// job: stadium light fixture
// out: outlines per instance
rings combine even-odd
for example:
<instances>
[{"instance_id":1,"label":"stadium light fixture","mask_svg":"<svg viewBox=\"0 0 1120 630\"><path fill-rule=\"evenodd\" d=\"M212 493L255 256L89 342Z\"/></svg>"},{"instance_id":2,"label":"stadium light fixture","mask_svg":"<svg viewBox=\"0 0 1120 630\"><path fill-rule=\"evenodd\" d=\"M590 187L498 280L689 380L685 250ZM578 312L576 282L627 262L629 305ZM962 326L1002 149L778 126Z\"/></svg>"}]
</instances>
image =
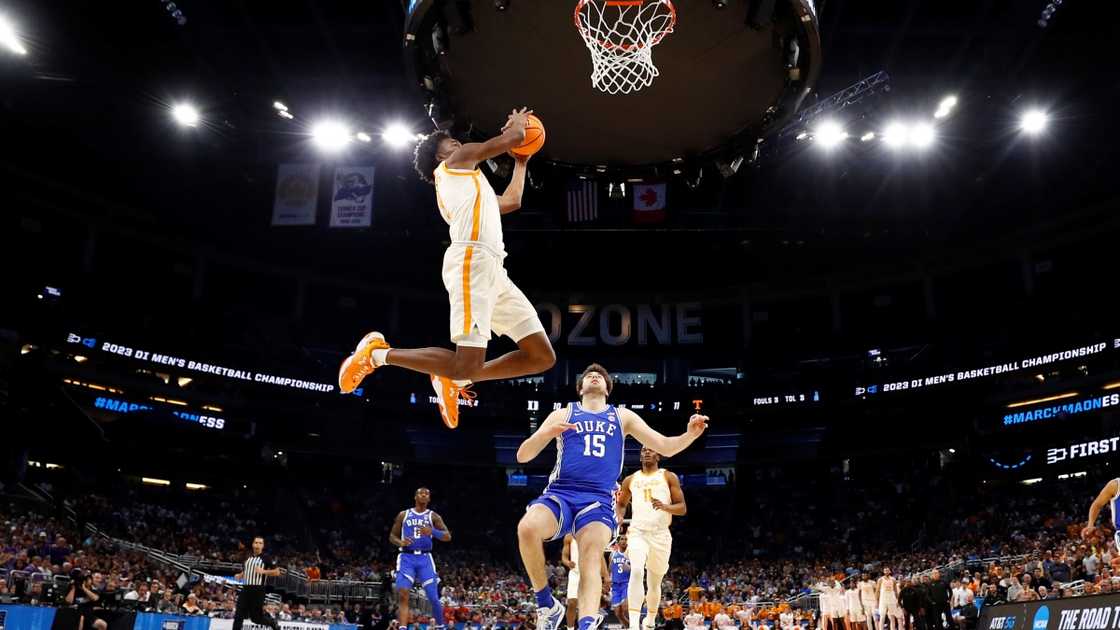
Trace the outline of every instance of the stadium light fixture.
<instances>
[{"instance_id":1,"label":"stadium light fixture","mask_svg":"<svg viewBox=\"0 0 1120 630\"><path fill-rule=\"evenodd\" d=\"M950 115L958 102L956 95L949 95L942 99L939 104L934 116L935 119L942 119Z\"/></svg>"},{"instance_id":2,"label":"stadium light fixture","mask_svg":"<svg viewBox=\"0 0 1120 630\"><path fill-rule=\"evenodd\" d=\"M286 111L278 111L277 113L280 117L285 119L288 120L292 120L294 117L290 112Z\"/></svg>"},{"instance_id":3,"label":"stadium light fixture","mask_svg":"<svg viewBox=\"0 0 1120 630\"><path fill-rule=\"evenodd\" d=\"M279 101L274 101L273 106L277 111L281 111L285 112L288 111L288 107L283 102Z\"/></svg>"},{"instance_id":4,"label":"stadium light fixture","mask_svg":"<svg viewBox=\"0 0 1120 630\"><path fill-rule=\"evenodd\" d=\"M200 120L200 115L197 109L192 105L188 103L179 103L172 107L172 115L175 121L182 126L191 127L196 127Z\"/></svg>"},{"instance_id":5,"label":"stadium light fixture","mask_svg":"<svg viewBox=\"0 0 1120 630\"><path fill-rule=\"evenodd\" d=\"M417 137L408 127L401 123L392 123L382 132L382 140L394 148L404 148L412 144L416 141Z\"/></svg>"},{"instance_id":6,"label":"stadium light fixture","mask_svg":"<svg viewBox=\"0 0 1120 630\"><path fill-rule=\"evenodd\" d=\"M142 477L141 479L142 483L150 485L166 486L170 486L171 484L170 480L156 478Z\"/></svg>"},{"instance_id":7,"label":"stadium light fixture","mask_svg":"<svg viewBox=\"0 0 1120 630\"><path fill-rule=\"evenodd\" d=\"M875 132L870 131L863 134L860 138L861 142L867 142L873 140L876 136Z\"/></svg>"},{"instance_id":8,"label":"stadium light fixture","mask_svg":"<svg viewBox=\"0 0 1120 630\"><path fill-rule=\"evenodd\" d=\"M815 132L814 139L822 148L827 149L833 148L848 138L848 134L840 124L835 121L830 120L822 122Z\"/></svg>"},{"instance_id":9,"label":"stadium light fixture","mask_svg":"<svg viewBox=\"0 0 1120 630\"><path fill-rule=\"evenodd\" d=\"M184 487L188 490L205 490L209 488L207 485L198 483L186 482Z\"/></svg>"},{"instance_id":10,"label":"stadium light fixture","mask_svg":"<svg viewBox=\"0 0 1120 630\"><path fill-rule=\"evenodd\" d=\"M927 148L933 143L935 136L935 132L932 126L928 123L919 123L910 128L909 138L909 142L913 147L921 149Z\"/></svg>"},{"instance_id":11,"label":"stadium light fixture","mask_svg":"<svg viewBox=\"0 0 1120 630\"><path fill-rule=\"evenodd\" d=\"M906 143L909 136L909 129L903 122L890 122L883 132L882 137L883 141L888 147L895 148L901 147Z\"/></svg>"},{"instance_id":12,"label":"stadium light fixture","mask_svg":"<svg viewBox=\"0 0 1120 630\"><path fill-rule=\"evenodd\" d=\"M320 150L329 153L339 152L351 142L351 134L347 125L337 120L324 120L313 125L311 132L313 141Z\"/></svg>"},{"instance_id":13,"label":"stadium light fixture","mask_svg":"<svg viewBox=\"0 0 1120 630\"><path fill-rule=\"evenodd\" d=\"M1043 132L1048 124L1049 118L1047 113L1038 109L1032 109L1023 113L1020 119L1020 130L1029 135L1037 135Z\"/></svg>"},{"instance_id":14,"label":"stadium light fixture","mask_svg":"<svg viewBox=\"0 0 1120 630\"><path fill-rule=\"evenodd\" d=\"M15 54L22 56L27 54L27 49L23 46L19 40L15 26L6 16L0 15L0 45Z\"/></svg>"},{"instance_id":15,"label":"stadium light fixture","mask_svg":"<svg viewBox=\"0 0 1120 630\"><path fill-rule=\"evenodd\" d=\"M359 131L355 136L358 140L365 143L369 143L372 139L370 135L363 131Z\"/></svg>"}]
</instances>

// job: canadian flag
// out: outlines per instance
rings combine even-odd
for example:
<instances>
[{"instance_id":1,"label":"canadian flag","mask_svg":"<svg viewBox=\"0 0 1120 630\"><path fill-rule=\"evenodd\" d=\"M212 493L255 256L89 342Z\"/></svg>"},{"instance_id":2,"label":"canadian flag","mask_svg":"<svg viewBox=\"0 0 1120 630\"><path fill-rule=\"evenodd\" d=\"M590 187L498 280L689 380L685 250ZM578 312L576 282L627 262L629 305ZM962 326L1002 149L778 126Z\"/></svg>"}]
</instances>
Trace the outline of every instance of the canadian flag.
<instances>
[{"instance_id":1,"label":"canadian flag","mask_svg":"<svg viewBox=\"0 0 1120 630\"><path fill-rule=\"evenodd\" d=\"M634 198L634 212L633 217L635 223L653 223L663 221L667 215L666 209L667 201L667 185L663 183L655 184L638 184L633 186Z\"/></svg>"}]
</instances>

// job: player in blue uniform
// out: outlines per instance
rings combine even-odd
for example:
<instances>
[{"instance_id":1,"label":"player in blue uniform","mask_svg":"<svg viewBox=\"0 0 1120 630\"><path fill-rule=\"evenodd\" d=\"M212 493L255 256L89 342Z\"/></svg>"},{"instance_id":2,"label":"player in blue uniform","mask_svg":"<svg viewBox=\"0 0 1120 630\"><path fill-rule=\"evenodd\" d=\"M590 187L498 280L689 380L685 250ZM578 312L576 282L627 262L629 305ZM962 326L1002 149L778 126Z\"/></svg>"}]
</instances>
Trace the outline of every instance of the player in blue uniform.
<instances>
[{"instance_id":1,"label":"player in blue uniform","mask_svg":"<svg viewBox=\"0 0 1120 630\"><path fill-rule=\"evenodd\" d=\"M614 492L622 466L625 437L630 434L642 444L665 456L677 454L694 442L706 430L708 417L692 415L684 434L668 438L650 427L645 421L629 409L614 407L606 402L613 385L606 368L592 363L579 378L575 386L582 400L551 413L534 434L521 444L515 457L522 464L532 461L551 441L557 445L556 463L543 494L529 505L518 526L519 549L538 603L537 630L556 630L565 615L565 606L553 597L548 585L543 542L560 538L572 532L578 545L580 581L578 630L588 630L599 625L604 617L598 612L603 587L602 554L615 531Z\"/></svg>"},{"instance_id":2,"label":"player in blue uniform","mask_svg":"<svg viewBox=\"0 0 1120 630\"><path fill-rule=\"evenodd\" d=\"M399 595L398 619L401 627L407 627L409 622L409 593L414 586L421 586L432 605L433 626L440 627L445 623L439 596L439 580L431 553L434 538L446 542L450 541L451 535L440 516L428 508L431 496L430 489L422 487L416 490L414 497L415 506L398 514L389 535L390 542L400 549L397 560L395 586Z\"/></svg>"},{"instance_id":3,"label":"player in blue uniform","mask_svg":"<svg viewBox=\"0 0 1120 630\"><path fill-rule=\"evenodd\" d=\"M629 559L626 554L627 544L627 536L623 533L618 539L616 546L610 553L611 587L611 596L610 605L619 620L626 620L628 615L627 598L631 568Z\"/></svg>"}]
</instances>

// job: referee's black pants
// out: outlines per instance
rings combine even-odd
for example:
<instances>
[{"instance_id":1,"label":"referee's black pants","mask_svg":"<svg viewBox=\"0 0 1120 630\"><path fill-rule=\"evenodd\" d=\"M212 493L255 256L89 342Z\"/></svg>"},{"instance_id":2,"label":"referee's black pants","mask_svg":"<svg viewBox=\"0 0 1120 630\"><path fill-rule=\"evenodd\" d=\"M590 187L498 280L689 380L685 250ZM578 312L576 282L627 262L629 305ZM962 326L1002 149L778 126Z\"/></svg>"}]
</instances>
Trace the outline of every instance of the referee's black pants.
<instances>
[{"instance_id":1,"label":"referee's black pants","mask_svg":"<svg viewBox=\"0 0 1120 630\"><path fill-rule=\"evenodd\" d=\"M238 597L232 629L241 630L244 622L247 618L256 624L267 626L275 630L279 630L279 625L273 618L265 613L263 609L266 595L264 586L244 586Z\"/></svg>"}]
</instances>

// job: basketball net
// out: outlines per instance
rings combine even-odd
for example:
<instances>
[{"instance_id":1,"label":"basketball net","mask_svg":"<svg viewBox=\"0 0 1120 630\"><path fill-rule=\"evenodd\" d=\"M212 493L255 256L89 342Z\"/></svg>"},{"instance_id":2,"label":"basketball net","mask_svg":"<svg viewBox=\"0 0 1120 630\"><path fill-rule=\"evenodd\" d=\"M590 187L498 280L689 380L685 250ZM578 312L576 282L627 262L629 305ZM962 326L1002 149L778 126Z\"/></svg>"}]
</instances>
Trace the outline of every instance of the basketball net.
<instances>
[{"instance_id":1,"label":"basketball net","mask_svg":"<svg viewBox=\"0 0 1120 630\"><path fill-rule=\"evenodd\" d=\"M575 23L592 57L593 69L591 76L593 87L609 94L628 94L649 86L659 74L652 57L653 48L668 34L673 32L676 21L675 8L670 0L580 0L574 14Z\"/></svg>"}]
</instances>

